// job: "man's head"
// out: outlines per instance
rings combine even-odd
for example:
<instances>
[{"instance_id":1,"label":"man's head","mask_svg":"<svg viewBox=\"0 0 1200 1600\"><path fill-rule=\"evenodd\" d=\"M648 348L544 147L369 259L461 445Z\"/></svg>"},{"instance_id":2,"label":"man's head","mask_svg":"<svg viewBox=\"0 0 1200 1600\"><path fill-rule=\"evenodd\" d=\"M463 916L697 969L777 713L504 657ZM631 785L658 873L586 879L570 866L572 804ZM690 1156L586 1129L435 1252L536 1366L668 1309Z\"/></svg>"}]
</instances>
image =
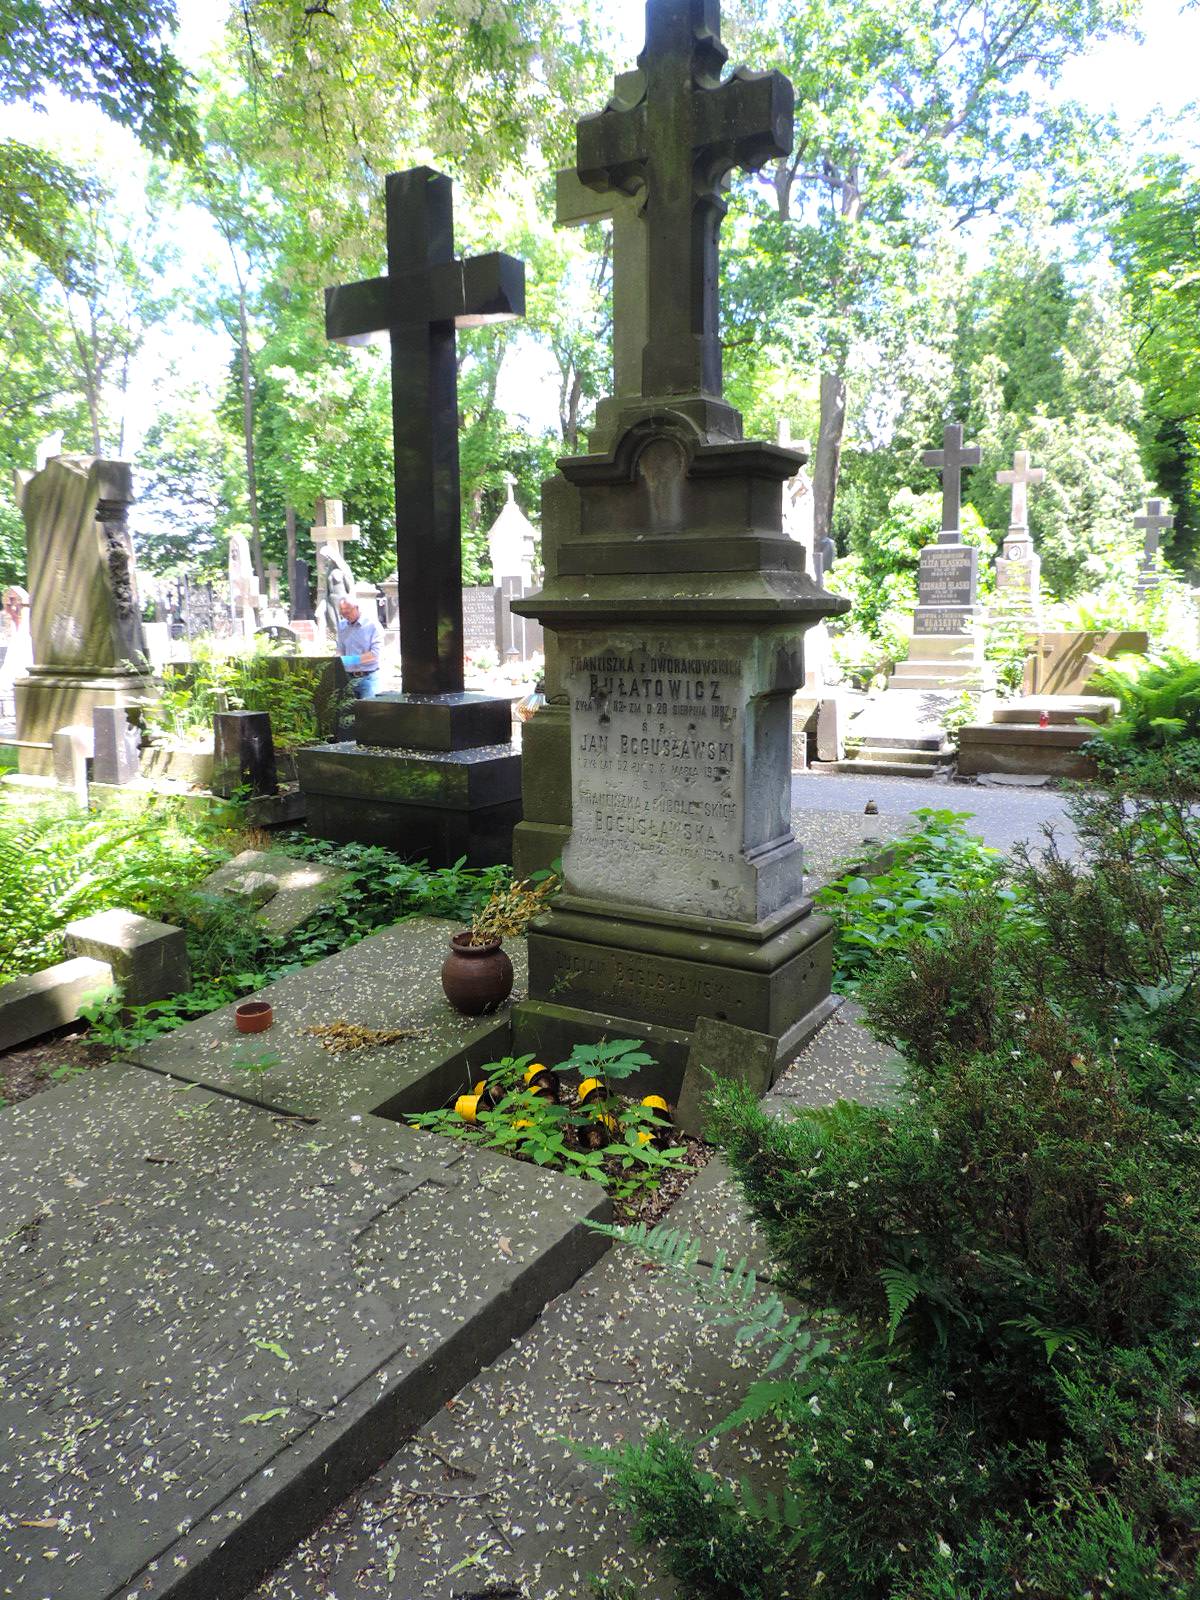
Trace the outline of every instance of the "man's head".
<instances>
[{"instance_id":1,"label":"man's head","mask_svg":"<svg viewBox=\"0 0 1200 1600\"><path fill-rule=\"evenodd\" d=\"M343 598L339 604L339 611L342 618L353 623L358 620L360 613L360 608L355 602L348 598Z\"/></svg>"}]
</instances>

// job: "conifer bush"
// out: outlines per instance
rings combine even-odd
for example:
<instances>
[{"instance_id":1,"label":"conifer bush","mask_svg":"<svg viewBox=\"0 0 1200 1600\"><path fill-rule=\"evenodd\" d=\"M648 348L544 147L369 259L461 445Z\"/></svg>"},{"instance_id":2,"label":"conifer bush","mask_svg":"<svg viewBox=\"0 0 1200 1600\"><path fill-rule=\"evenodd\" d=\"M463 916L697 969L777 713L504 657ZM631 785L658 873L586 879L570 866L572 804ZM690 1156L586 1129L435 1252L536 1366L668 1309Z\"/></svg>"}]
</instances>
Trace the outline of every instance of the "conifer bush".
<instances>
[{"instance_id":1,"label":"conifer bush","mask_svg":"<svg viewBox=\"0 0 1200 1600\"><path fill-rule=\"evenodd\" d=\"M1017 860L1010 903L984 888L948 905L943 917L879 960L858 991L873 1029L899 1047L907 1065L901 1090L889 1107L837 1106L776 1119L734 1085L714 1089L708 1120L781 1267L780 1287L839 1316L825 1370L799 1373L782 1462L798 1509L787 1529L739 1504L748 1550L771 1537L775 1594L865 1600L1147 1600L1200 1594L1200 860L1200 842L1179 769L1160 761L1132 801L1118 782L1072 800L1082 858L1051 844ZM647 1530L659 1495L681 1504L680 1461L658 1442L616 1464L622 1492ZM727 1548L737 1524L727 1502L720 1531ZM696 1594L755 1592L707 1588L701 1575Z\"/></svg>"}]
</instances>

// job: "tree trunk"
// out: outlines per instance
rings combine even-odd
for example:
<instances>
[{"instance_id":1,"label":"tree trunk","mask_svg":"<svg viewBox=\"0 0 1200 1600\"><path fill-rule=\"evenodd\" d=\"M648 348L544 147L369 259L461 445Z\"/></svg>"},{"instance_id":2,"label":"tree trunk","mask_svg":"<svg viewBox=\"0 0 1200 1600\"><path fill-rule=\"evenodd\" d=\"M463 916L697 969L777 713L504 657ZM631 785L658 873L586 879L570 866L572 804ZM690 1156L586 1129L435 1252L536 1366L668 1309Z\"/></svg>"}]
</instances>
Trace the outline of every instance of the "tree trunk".
<instances>
[{"instance_id":1,"label":"tree trunk","mask_svg":"<svg viewBox=\"0 0 1200 1600\"><path fill-rule=\"evenodd\" d=\"M813 472L814 537L817 542L831 534L832 516L838 481L846 415L846 388L844 375L840 372L822 372L820 379L820 420Z\"/></svg>"},{"instance_id":2,"label":"tree trunk","mask_svg":"<svg viewBox=\"0 0 1200 1600\"><path fill-rule=\"evenodd\" d=\"M293 611L295 611L297 546L296 541L296 514L294 506L289 503L285 505L286 567L288 586L288 599Z\"/></svg>"},{"instance_id":3,"label":"tree trunk","mask_svg":"<svg viewBox=\"0 0 1200 1600\"><path fill-rule=\"evenodd\" d=\"M245 290L239 281L239 333L241 382L243 403L243 420L248 502L251 527L251 548L253 564L260 588L264 582L264 569L261 544L255 462L253 396L251 380Z\"/></svg>"}]
</instances>

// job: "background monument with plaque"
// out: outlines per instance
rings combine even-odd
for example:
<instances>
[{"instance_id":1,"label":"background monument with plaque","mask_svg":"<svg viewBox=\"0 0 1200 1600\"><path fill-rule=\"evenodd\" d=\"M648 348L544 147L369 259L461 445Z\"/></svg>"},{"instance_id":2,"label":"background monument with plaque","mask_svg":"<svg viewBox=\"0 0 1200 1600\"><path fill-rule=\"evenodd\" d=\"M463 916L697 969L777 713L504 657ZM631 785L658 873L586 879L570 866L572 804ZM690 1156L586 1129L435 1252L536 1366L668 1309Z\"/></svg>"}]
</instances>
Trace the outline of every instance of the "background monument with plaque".
<instances>
[{"instance_id":1,"label":"background monument with plaque","mask_svg":"<svg viewBox=\"0 0 1200 1600\"><path fill-rule=\"evenodd\" d=\"M923 465L941 470L943 489L942 526L937 543L921 549L918 574L918 598L908 659L897 664L888 686L889 690L955 691L978 686L982 679L983 653L982 635L971 624L983 617L983 608L977 603L979 550L961 541L962 470L981 463L981 451L978 445L964 445L961 424L945 426L943 448L922 453Z\"/></svg>"},{"instance_id":2,"label":"background monument with plaque","mask_svg":"<svg viewBox=\"0 0 1200 1600\"><path fill-rule=\"evenodd\" d=\"M792 695L804 679L804 631L848 604L819 588L806 571L803 550L782 528L782 487L801 464L796 451L742 439L740 416L722 400L717 290L723 176L734 166L753 167L791 148L792 88L779 73L722 75L726 57L712 0L651 0L637 79L623 75L609 107L578 125L577 173L586 187L640 193L646 232L644 343L636 392L619 393L603 411L592 454L561 461L561 504L543 503L545 588L513 608L542 622L554 640L569 750L570 830L563 853L564 891L529 936L530 995L513 1018L520 1049L555 1049L568 1040L634 1027L664 1065L680 1067L700 1018L715 1017L775 1037L780 1064L788 1060L830 1011L831 927L803 893L803 852L791 829L790 726Z\"/></svg>"},{"instance_id":3,"label":"background monument with plaque","mask_svg":"<svg viewBox=\"0 0 1200 1600\"><path fill-rule=\"evenodd\" d=\"M1040 582L1041 560L1034 548L1028 522L1028 485L1044 482L1046 469L1032 467L1027 451L1015 451L1012 468L995 474L997 484L1011 486L1012 500L1009 526L1000 555L996 561L994 613L1028 616L1031 626L1036 626L1040 605Z\"/></svg>"}]
</instances>

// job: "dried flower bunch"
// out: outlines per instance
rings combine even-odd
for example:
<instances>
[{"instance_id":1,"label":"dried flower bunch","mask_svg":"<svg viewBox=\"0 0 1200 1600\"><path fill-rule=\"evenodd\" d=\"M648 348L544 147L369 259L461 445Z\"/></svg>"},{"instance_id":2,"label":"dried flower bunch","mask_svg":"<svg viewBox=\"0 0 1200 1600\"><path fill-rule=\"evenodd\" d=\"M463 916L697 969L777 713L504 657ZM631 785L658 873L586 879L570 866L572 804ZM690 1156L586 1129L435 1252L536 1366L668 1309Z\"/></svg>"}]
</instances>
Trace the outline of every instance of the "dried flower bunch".
<instances>
[{"instance_id":1,"label":"dried flower bunch","mask_svg":"<svg viewBox=\"0 0 1200 1600\"><path fill-rule=\"evenodd\" d=\"M551 873L536 882L532 879L519 881L496 889L472 919L469 944L475 946L524 934L531 921L546 910L550 899L560 886L560 879Z\"/></svg>"}]
</instances>

